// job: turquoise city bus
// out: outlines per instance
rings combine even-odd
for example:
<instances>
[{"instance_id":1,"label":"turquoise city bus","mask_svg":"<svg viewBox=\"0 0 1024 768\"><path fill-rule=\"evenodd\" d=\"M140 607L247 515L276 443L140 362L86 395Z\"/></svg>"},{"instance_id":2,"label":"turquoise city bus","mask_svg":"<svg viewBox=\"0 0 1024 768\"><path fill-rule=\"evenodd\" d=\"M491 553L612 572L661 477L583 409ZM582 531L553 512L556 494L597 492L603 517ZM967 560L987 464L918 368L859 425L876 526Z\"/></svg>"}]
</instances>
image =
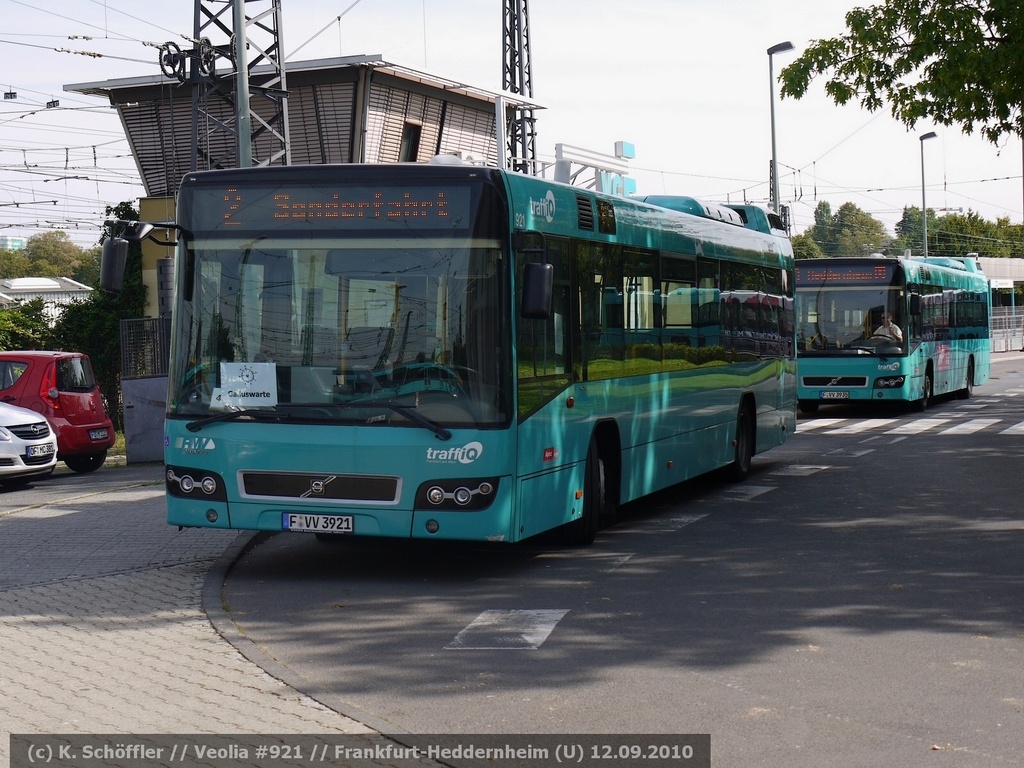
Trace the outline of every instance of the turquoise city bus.
<instances>
[{"instance_id":1,"label":"turquoise city bus","mask_svg":"<svg viewBox=\"0 0 1024 768\"><path fill-rule=\"evenodd\" d=\"M813 412L823 403L899 401L913 403L920 411L928 408L934 396L950 393L969 399L975 386L989 380L991 339L990 329L991 297L988 281L975 259L930 258L924 259L887 258L880 255L862 258L801 259L796 261L797 295L798 394L800 411ZM897 331L890 333L885 329L886 315L891 317Z\"/></svg>"},{"instance_id":2,"label":"turquoise city bus","mask_svg":"<svg viewBox=\"0 0 1024 768\"><path fill-rule=\"evenodd\" d=\"M778 445L794 432L796 417L792 252L788 239L757 229L500 170L462 164L418 164L268 167L189 173L179 187L176 222L177 248L165 438L167 520L172 525L413 538L513 542L559 527L574 544L592 542L601 520L621 504L721 467L741 480L754 455ZM734 299L740 305L727 324L722 314ZM129 233L139 239L148 227L134 224Z\"/></svg>"}]
</instances>

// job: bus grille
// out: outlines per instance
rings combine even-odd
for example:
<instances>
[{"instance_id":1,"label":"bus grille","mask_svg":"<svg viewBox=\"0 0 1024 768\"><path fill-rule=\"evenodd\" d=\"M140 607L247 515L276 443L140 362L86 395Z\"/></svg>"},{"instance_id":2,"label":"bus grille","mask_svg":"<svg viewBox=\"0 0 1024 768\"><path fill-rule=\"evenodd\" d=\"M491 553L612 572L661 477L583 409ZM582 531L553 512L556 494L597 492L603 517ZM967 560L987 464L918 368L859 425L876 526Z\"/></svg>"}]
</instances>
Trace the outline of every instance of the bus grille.
<instances>
[{"instance_id":1,"label":"bus grille","mask_svg":"<svg viewBox=\"0 0 1024 768\"><path fill-rule=\"evenodd\" d=\"M349 475L321 473L286 473L242 472L241 477L242 486L246 496L252 497L301 499L306 500L345 501L384 504L396 504L400 498L400 478L384 476Z\"/></svg>"},{"instance_id":2,"label":"bus grille","mask_svg":"<svg viewBox=\"0 0 1024 768\"><path fill-rule=\"evenodd\" d=\"M818 376L807 376L802 379L803 386L808 387L839 387L843 388L852 387L867 387L867 378L862 376L842 376L838 377Z\"/></svg>"}]
</instances>

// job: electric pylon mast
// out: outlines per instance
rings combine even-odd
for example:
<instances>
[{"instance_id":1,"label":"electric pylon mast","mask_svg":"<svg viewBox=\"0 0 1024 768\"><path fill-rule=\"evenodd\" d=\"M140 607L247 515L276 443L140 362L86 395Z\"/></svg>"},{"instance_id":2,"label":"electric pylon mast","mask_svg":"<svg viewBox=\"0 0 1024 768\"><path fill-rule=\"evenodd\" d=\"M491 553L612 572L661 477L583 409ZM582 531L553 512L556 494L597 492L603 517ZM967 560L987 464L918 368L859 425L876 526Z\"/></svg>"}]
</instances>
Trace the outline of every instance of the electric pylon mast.
<instances>
[{"instance_id":1,"label":"electric pylon mast","mask_svg":"<svg viewBox=\"0 0 1024 768\"><path fill-rule=\"evenodd\" d=\"M532 69L529 39L528 0L504 0L504 24L503 91L533 99ZM536 174L536 127L533 109L523 106L508 115L505 133L511 168L524 173Z\"/></svg>"},{"instance_id":2,"label":"electric pylon mast","mask_svg":"<svg viewBox=\"0 0 1024 768\"><path fill-rule=\"evenodd\" d=\"M281 32L282 20L280 0L195 0L193 48L185 52L173 42L164 43L160 50L160 65L164 74L192 86L192 170L290 163L286 80Z\"/></svg>"}]
</instances>

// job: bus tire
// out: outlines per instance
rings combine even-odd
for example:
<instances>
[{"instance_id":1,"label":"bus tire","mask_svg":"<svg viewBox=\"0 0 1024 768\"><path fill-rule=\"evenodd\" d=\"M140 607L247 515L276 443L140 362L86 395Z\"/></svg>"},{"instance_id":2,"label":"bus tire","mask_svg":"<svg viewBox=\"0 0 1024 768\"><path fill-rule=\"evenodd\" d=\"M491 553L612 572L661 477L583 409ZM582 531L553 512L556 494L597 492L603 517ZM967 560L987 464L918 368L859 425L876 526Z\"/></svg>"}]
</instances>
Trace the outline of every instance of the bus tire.
<instances>
[{"instance_id":1,"label":"bus tire","mask_svg":"<svg viewBox=\"0 0 1024 768\"><path fill-rule=\"evenodd\" d=\"M972 358L968 363L968 365L964 387L957 392L957 397L964 400L968 399L972 396L974 383L974 362Z\"/></svg>"},{"instance_id":2,"label":"bus tire","mask_svg":"<svg viewBox=\"0 0 1024 768\"><path fill-rule=\"evenodd\" d=\"M921 398L914 403L917 411L922 412L926 411L930 406L933 395L933 385L931 368L927 368L922 385Z\"/></svg>"},{"instance_id":3,"label":"bus tire","mask_svg":"<svg viewBox=\"0 0 1024 768\"><path fill-rule=\"evenodd\" d=\"M597 440L592 437L587 455L584 473L584 485L583 508L580 517L564 526L563 531L563 541L567 544L575 546L587 546L593 543L600 526L602 511L605 505L606 486L605 482L604 463L599 450Z\"/></svg>"},{"instance_id":4,"label":"bus tire","mask_svg":"<svg viewBox=\"0 0 1024 768\"><path fill-rule=\"evenodd\" d=\"M754 448L755 437L753 417L750 407L744 402L740 407L737 419L734 446L734 457L732 463L726 467L726 475L733 482L744 481L749 474Z\"/></svg>"},{"instance_id":5,"label":"bus tire","mask_svg":"<svg viewBox=\"0 0 1024 768\"><path fill-rule=\"evenodd\" d=\"M798 400L798 406L799 410L804 413L811 414L818 412L819 404L817 401L807 400Z\"/></svg>"}]
</instances>

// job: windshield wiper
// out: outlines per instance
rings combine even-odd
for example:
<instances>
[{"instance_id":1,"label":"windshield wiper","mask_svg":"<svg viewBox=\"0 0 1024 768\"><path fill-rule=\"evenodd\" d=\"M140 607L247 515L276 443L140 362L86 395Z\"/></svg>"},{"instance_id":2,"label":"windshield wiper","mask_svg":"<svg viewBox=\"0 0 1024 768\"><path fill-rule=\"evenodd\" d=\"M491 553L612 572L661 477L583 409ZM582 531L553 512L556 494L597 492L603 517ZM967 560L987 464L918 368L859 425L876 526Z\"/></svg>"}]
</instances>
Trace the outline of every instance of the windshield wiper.
<instances>
[{"instance_id":1,"label":"windshield wiper","mask_svg":"<svg viewBox=\"0 0 1024 768\"><path fill-rule=\"evenodd\" d=\"M193 432L197 432L207 425L216 422L227 421L243 417L247 417L257 420L279 421L293 418L290 414L262 409L249 408L232 411L226 411L192 421L186 424L186 429Z\"/></svg>"},{"instance_id":2,"label":"windshield wiper","mask_svg":"<svg viewBox=\"0 0 1024 768\"><path fill-rule=\"evenodd\" d=\"M385 407L397 412L423 427L433 432L443 441L451 438L450 431L416 411L417 406L397 403L390 401L350 401L345 403L335 403L328 406L346 409ZM293 414L250 408L233 411L226 411L192 421L186 424L186 429L195 433L211 423L233 420L237 418L247 417L255 420L276 421L291 420Z\"/></svg>"},{"instance_id":3,"label":"windshield wiper","mask_svg":"<svg viewBox=\"0 0 1024 768\"><path fill-rule=\"evenodd\" d=\"M416 405L401 404L390 401L382 401L373 404L378 405L383 405L404 416L435 433L440 439L447 440L451 438L451 432L435 422L422 415L416 411Z\"/></svg>"}]
</instances>

